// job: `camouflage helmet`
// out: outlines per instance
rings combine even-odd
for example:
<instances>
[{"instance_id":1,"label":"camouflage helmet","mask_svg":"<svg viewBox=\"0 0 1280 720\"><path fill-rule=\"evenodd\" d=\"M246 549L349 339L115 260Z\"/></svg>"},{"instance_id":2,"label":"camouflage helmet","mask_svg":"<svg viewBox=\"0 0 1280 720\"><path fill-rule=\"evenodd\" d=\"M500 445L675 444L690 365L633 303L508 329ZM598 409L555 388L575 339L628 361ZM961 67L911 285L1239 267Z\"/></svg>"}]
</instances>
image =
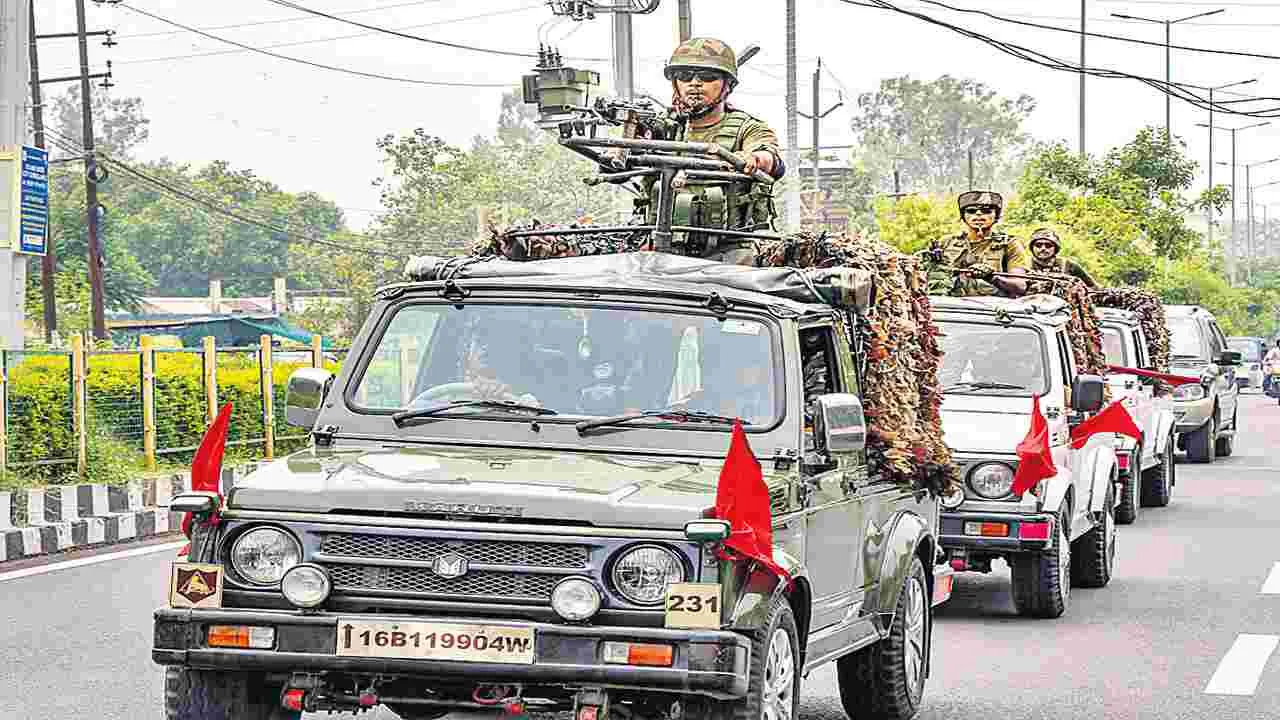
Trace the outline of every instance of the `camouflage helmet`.
<instances>
[{"instance_id":1,"label":"camouflage helmet","mask_svg":"<svg viewBox=\"0 0 1280 720\"><path fill-rule=\"evenodd\" d=\"M719 71L727 75L731 84L736 85L738 81L738 66L735 52L730 46L719 40L711 38L693 38L682 43L675 49L664 69L664 75L669 80L673 80L675 71L682 69L706 69Z\"/></svg>"},{"instance_id":2,"label":"camouflage helmet","mask_svg":"<svg viewBox=\"0 0 1280 720\"><path fill-rule=\"evenodd\" d=\"M986 205L995 207L997 219L1002 214L1003 206L1003 198L998 192L986 190L981 191L968 191L960 194L958 200L958 204L962 217L964 209L968 207Z\"/></svg>"},{"instance_id":3,"label":"camouflage helmet","mask_svg":"<svg viewBox=\"0 0 1280 720\"><path fill-rule=\"evenodd\" d=\"M1050 243L1059 250L1061 250L1061 241L1056 232L1049 228L1039 228L1031 235L1030 244L1034 244L1037 241L1045 241Z\"/></svg>"}]
</instances>

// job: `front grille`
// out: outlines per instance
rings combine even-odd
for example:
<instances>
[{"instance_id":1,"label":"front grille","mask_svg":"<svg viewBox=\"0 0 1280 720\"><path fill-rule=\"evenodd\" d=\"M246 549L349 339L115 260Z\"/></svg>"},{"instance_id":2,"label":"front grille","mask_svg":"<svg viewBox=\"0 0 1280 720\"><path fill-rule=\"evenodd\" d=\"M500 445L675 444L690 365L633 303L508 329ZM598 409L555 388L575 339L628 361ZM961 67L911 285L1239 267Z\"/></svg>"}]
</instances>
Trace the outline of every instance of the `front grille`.
<instances>
[{"instance_id":1,"label":"front grille","mask_svg":"<svg viewBox=\"0 0 1280 720\"><path fill-rule=\"evenodd\" d=\"M464 556L470 565L507 565L536 568L583 569L588 567L589 547L582 545L530 542L465 540L444 540L429 538L366 534L328 534L323 537L320 550L325 554L356 558L360 558L430 562L439 556L451 552Z\"/></svg>"},{"instance_id":2,"label":"front grille","mask_svg":"<svg viewBox=\"0 0 1280 720\"><path fill-rule=\"evenodd\" d=\"M473 571L459 578L443 578L426 568L367 566L343 564L327 564L335 590L366 593L400 592L453 597L468 596L491 600L526 600L549 601L553 587L562 577L553 575L525 574L501 572Z\"/></svg>"}]
</instances>

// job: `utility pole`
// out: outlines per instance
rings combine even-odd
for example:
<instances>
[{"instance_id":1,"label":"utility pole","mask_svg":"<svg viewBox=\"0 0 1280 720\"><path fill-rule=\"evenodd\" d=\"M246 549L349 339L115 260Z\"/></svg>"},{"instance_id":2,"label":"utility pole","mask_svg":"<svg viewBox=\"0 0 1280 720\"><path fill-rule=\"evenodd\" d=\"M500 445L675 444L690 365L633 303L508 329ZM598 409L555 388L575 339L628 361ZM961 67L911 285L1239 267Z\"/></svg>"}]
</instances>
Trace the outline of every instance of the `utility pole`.
<instances>
[{"instance_id":1,"label":"utility pole","mask_svg":"<svg viewBox=\"0 0 1280 720\"><path fill-rule=\"evenodd\" d=\"M612 26L613 54L613 70L615 89L617 93L622 99L631 100L634 96L634 69L632 19L629 13L616 12L611 14Z\"/></svg>"},{"instance_id":2,"label":"utility pole","mask_svg":"<svg viewBox=\"0 0 1280 720\"><path fill-rule=\"evenodd\" d=\"M27 143L27 84L29 77L29 38L30 6L27 0L0 0L0 146L21 146ZM23 319L26 279L27 257L13 249L18 245L14 233L21 233L21 228L11 224L11 216L17 213L10 198L16 199L19 192L7 193L0 203L5 209L0 214L0 235L5 241L0 249L0 346L6 349L20 349L24 346ZM22 162L21 152L11 161L16 165ZM8 188L9 178L4 178L3 186Z\"/></svg>"},{"instance_id":3,"label":"utility pole","mask_svg":"<svg viewBox=\"0 0 1280 720\"><path fill-rule=\"evenodd\" d=\"M1252 284L1253 276L1253 267L1257 254L1254 227L1254 206L1253 195L1255 188L1251 181L1251 168L1280 162L1280 156L1266 160L1253 163L1245 164L1246 173L1247 233L1247 255L1249 259L1249 263L1246 268L1248 281ZM1274 183L1265 183L1256 187L1264 187Z\"/></svg>"},{"instance_id":4,"label":"utility pole","mask_svg":"<svg viewBox=\"0 0 1280 720\"><path fill-rule=\"evenodd\" d=\"M1086 62L1086 20L1087 16L1086 7L1087 0L1081 0L1080 65L1079 90L1079 149L1081 157L1085 157L1087 153L1086 146L1086 76L1085 72ZM970 190L974 186L971 177L970 184Z\"/></svg>"},{"instance_id":5,"label":"utility pole","mask_svg":"<svg viewBox=\"0 0 1280 720\"><path fill-rule=\"evenodd\" d=\"M89 79L89 69L85 4L85 0L76 0L77 29L80 66L80 82L83 123L83 142L85 154L86 194L86 215L88 235L88 267L91 290L92 320L93 336L102 341L108 338L105 324L104 307L104 285L100 243L99 210L97 191L98 173L93 129L92 100Z\"/></svg>"},{"instance_id":6,"label":"utility pole","mask_svg":"<svg viewBox=\"0 0 1280 720\"><path fill-rule=\"evenodd\" d=\"M790 231L796 231L800 228L799 159L797 75L796 22L796 0L785 0L786 99L787 145L785 161L788 171L788 178L784 179L784 203L786 210L786 228Z\"/></svg>"},{"instance_id":7,"label":"utility pole","mask_svg":"<svg viewBox=\"0 0 1280 720\"><path fill-rule=\"evenodd\" d=\"M1231 211L1231 229L1230 238L1224 246L1228 280L1230 284L1235 284L1237 275L1235 261L1239 243L1238 238L1236 217L1237 195L1236 183L1237 167L1237 132L1269 125L1269 121L1236 128L1216 128L1212 129L1230 132L1231 136L1231 160L1229 164L1232 170L1231 191L1232 206ZM1203 124L1196 124L1200 127L1210 127ZM1229 163L1218 163L1225 165Z\"/></svg>"},{"instance_id":8,"label":"utility pole","mask_svg":"<svg viewBox=\"0 0 1280 720\"><path fill-rule=\"evenodd\" d=\"M30 84L32 103L32 118L35 148L47 149L44 126L43 97L39 79L38 46L35 25L34 0L30 0L28 10L30 15L29 28ZM45 253L41 259L41 280L43 307L43 320L46 344L52 345L57 326L54 280L56 262L54 239L51 234L46 240Z\"/></svg>"},{"instance_id":9,"label":"utility pole","mask_svg":"<svg viewBox=\"0 0 1280 720\"><path fill-rule=\"evenodd\" d=\"M1166 87L1165 91L1166 107L1166 141L1171 143L1171 96L1167 87L1172 85L1171 70L1171 29L1172 25L1225 12L1225 9L1221 8L1212 11L1204 12L1176 19L1157 19L1116 13L1112 13L1112 17L1159 24L1163 24L1165 28L1166 70Z\"/></svg>"},{"instance_id":10,"label":"utility pole","mask_svg":"<svg viewBox=\"0 0 1280 720\"><path fill-rule=\"evenodd\" d=\"M1256 82L1257 78L1205 88L1209 91L1209 121L1208 125L1209 139L1208 183L1208 187L1211 191L1214 186L1213 178L1214 166L1214 146L1215 142L1214 129L1214 95L1215 91ZM1213 208L1206 208L1207 230L1207 237L1210 247L1212 244L1214 227Z\"/></svg>"},{"instance_id":11,"label":"utility pole","mask_svg":"<svg viewBox=\"0 0 1280 720\"><path fill-rule=\"evenodd\" d=\"M842 100L825 111L821 111L821 75L822 61L819 57L812 79L812 104L813 114L797 113L812 121L813 147L812 159L814 171L814 189L821 191L820 164L821 160L820 149L820 124L822 119L844 104Z\"/></svg>"},{"instance_id":12,"label":"utility pole","mask_svg":"<svg viewBox=\"0 0 1280 720\"><path fill-rule=\"evenodd\" d=\"M677 28L678 42L683 42L692 38L692 20L690 4L691 0L678 0L677 5Z\"/></svg>"}]
</instances>

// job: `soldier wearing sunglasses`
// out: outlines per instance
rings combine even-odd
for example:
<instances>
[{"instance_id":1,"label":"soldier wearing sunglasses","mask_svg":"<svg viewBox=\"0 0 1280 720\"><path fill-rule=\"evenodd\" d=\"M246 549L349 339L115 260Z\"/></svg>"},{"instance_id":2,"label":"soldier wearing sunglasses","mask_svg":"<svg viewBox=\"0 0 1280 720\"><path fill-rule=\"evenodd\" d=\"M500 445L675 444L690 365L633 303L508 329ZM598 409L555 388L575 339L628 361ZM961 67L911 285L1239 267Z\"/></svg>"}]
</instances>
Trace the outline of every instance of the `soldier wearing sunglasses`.
<instances>
[{"instance_id":1,"label":"soldier wearing sunglasses","mask_svg":"<svg viewBox=\"0 0 1280 720\"><path fill-rule=\"evenodd\" d=\"M998 295L1017 298L1026 292L1026 280L996 274L1025 274L1031 265L1031 256L1019 240L996 229L1003 209L1003 197L994 191L970 191L960 194L958 201L961 219L967 228L962 232L934 242L929 250L922 254L928 274L930 293L938 295L967 296Z\"/></svg>"},{"instance_id":2,"label":"soldier wearing sunglasses","mask_svg":"<svg viewBox=\"0 0 1280 720\"><path fill-rule=\"evenodd\" d=\"M1071 259L1059 257L1061 249L1061 242L1059 236L1050 228L1039 228L1032 235L1030 243L1033 259L1033 271L1037 273L1052 273L1069 275L1083 281L1089 288L1097 288L1096 284L1084 267Z\"/></svg>"},{"instance_id":3,"label":"soldier wearing sunglasses","mask_svg":"<svg viewBox=\"0 0 1280 720\"><path fill-rule=\"evenodd\" d=\"M729 96L738 83L738 66L736 54L727 44L712 38L695 38L678 45L664 69L665 76L672 84L674 110L687 120L680 141L714 143L736 154L746 162L744 173L750 174L760 170L776 179L782 177L785 170L776 133L763 121L728 104ZM731 217L728 224L732 229L746 231L771 230L775 212L771 188L761 183L755 183L748 189L733 187L726 191L740 194L724 201ZM756 253L750 240L718 236L700 254L707 258L735 264L754 264ZM696 195L699 191L690 183L686 187ZM714 200L703 198L702 203Z\"/></svg>"}]
</instances>

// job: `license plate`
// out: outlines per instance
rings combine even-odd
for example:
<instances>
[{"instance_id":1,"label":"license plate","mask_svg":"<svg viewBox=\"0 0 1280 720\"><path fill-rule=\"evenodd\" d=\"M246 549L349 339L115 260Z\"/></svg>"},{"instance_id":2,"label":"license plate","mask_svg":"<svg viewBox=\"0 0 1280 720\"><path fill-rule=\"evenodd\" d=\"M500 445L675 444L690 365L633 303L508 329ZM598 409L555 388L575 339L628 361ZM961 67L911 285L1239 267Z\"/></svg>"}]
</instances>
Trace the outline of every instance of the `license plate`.
<instances>
[{"instance_id":1,"label":"license plate","mask_svg":"<svg viewBox=\"0 0 1280 720\"><path fill-rule=\"evenodd\" d=\"M532 628L505 626L424 622L372 622L341 619L337 628L337 656L417 659L516 664L532 664L534 660L534 632Z\"/></svg>"},{"instance_id":2,"label":"license plate","mask_svg":"<svg viewBox=\"0 0 1280 720\"><path fill-rule=\"evenodd\" d=\"M721 622L721 585L716 583L673 583L668 587L666 601L665 627L687 629L719 629Z\"/></svg>"}]
</instances>

